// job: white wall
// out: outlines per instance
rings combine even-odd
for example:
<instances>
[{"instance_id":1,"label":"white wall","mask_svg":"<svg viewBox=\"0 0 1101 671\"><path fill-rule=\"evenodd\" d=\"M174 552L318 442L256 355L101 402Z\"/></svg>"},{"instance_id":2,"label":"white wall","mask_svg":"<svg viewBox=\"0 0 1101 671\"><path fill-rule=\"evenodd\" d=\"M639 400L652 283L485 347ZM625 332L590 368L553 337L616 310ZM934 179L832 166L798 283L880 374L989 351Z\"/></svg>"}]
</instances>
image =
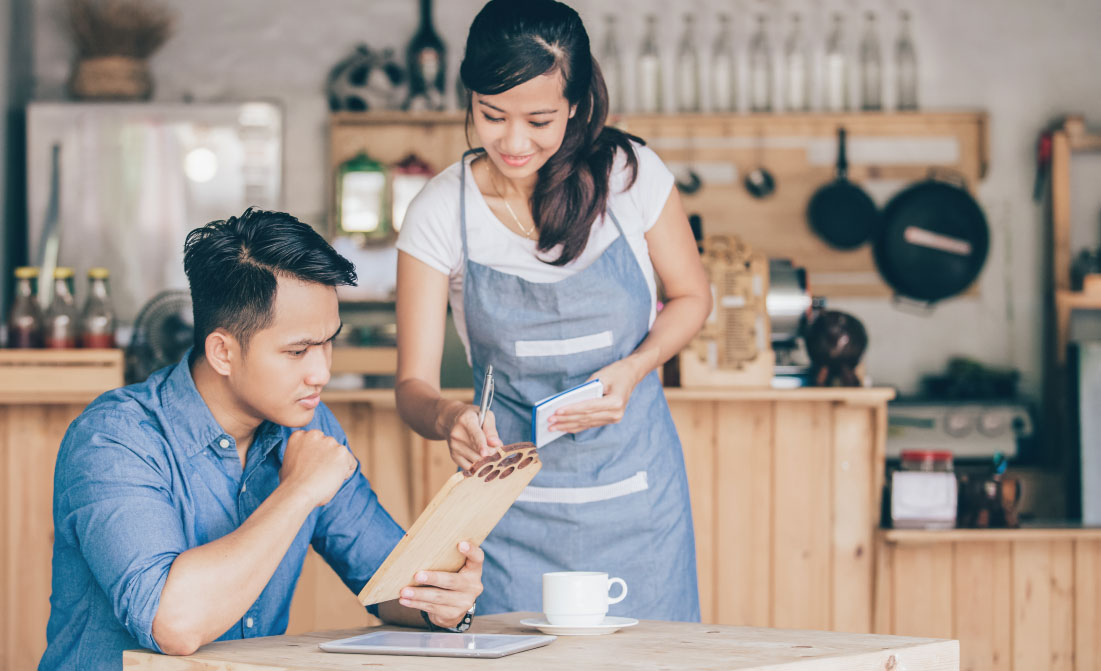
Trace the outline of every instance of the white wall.
<instances>
[{"instance_id":1,"label":"white wall","mask_svg":"<svg viewBox=\"0 0 1101 671\"><path fill-rule=\"evenodd\" d=\"M787 21L777 33L777 19L800 10L809 34L820 48L828 14L836 9L846 13L849 42L855 51L858 14L870 8L881 15L880 36L889 61L900 7L912 12L919 61L921 104L928 108L984 108L991 115L990 173L978 191L993 231L993 245L978 297L945 302L929 318L902 313L881 300L834 302L862 318L870 332L869 368L876 382L914 389L921 374L941 369L948 355L971 355L990 364L1020 367L1027 391L1038 391L1040 355L1042 212L1031 200L1036 135L1053 117L1079 111L1101 123L1101 39L1101 4L1095 0L817 0L757 1L684 0L675 4L658 0L574 0L598 46L603 33L602 14L631 8L619 18L619 41L626 56L636 54L645 11L660 16L666 56L671 60L680 32L680 13L691 12L704 19L725 10L733 12L744 45L749 11L765 10L773 19L772 47L782 46ZM324 187L324 78L329 68L357 42L401 50L415 27L417 3L412 0L173 0L179 19L176 35L153 60L158 100L178 100L188 93L197 100L272 97L283 101L287 111L286 209L307 220L321 222L326 210ZM35 1L35 48L36 98L62 98L72 56L60 0ZM482 0L436 0L436 26L450 48L449 65L452 81L466 31ZM698 42L707 54L716 21L698 20ZM1082 205L1081 226L1096 229L1097 202ZM893 100L892 69L887 68L886 101Z\"/></svg>"}]
</instances>

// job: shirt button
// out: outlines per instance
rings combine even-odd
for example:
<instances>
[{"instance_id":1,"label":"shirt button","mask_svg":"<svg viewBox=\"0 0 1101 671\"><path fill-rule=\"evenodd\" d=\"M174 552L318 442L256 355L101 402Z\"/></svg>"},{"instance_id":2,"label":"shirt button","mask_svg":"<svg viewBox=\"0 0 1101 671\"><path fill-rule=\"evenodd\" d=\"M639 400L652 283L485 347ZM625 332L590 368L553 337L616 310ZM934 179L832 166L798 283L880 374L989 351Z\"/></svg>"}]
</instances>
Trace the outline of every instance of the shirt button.
<instances>
[{"instance_id":1,"label":"shirt button","mask_svg":"<svg viewBox=\"0 0 1101 671\"><path fill-rule=\"evenodd\" d=\"M251 628L253 627L254 622L253 618L250 617L245 620L246 627Z\"/></svg>"},{"instance_id":2,"label":"shirt button","mask_svg":"<svg viewBox=\"0 0 1101 671\"><path fill-rule=\"evenodd\" d=\"M220 447L224 448L228 448L230 445L230 443L228 439L222 438L219 442Z\"/></svg>"},{"instance_id":3,"label":"shirt button","mask_svg":"<svg viewBox=\"0 0 1101 671\"><path fill-rule=\"evenodd\" d=\"M247 484L242 484L241 491L241 493L245 493L247 489Z\"/></svg>"}]
</instances>

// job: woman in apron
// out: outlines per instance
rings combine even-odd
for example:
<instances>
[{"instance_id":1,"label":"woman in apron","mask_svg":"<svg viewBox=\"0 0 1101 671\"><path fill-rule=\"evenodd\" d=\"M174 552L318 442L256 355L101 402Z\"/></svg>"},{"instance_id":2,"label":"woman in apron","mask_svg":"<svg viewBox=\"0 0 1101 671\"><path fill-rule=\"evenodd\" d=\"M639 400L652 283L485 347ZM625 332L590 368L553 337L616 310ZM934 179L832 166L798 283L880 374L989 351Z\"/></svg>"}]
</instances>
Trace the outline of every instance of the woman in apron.
<instances>
[{"instance_id":1,"label":"woman in apron","mask_svg":"<svg viewBox=\"0 0 1101 671\"><path fill-rule=\"evenodd\" d=\"M486 555L478 612L541 611L542 573L566 570L605 571L626 581L629 595L608 612L642 619L699 620L693 529L682 451L656 369L689 342L711 310L710 290L671 173L641 140L606 126L607 92L580 18L572 9L553 0L491 0L471 25L461 70L463 84L472 92L467 117L483 146L436 176L409 207L398 243L398 346L397 405L402 418L424 437L447 441L452 459L463 468L500 445L530 439L532 406L539 400L597 377L604 384L604 397L558 409L549 426L567 433L539 449L543 468L483 544ZM475 398L479 397L486 367L494 367L495 400L483 428L475 405L440 398L439 373L448 301L474 371ZM655 274L661 281L667 299L660 313L656 310Z\"/></svg>"}]
</instances>

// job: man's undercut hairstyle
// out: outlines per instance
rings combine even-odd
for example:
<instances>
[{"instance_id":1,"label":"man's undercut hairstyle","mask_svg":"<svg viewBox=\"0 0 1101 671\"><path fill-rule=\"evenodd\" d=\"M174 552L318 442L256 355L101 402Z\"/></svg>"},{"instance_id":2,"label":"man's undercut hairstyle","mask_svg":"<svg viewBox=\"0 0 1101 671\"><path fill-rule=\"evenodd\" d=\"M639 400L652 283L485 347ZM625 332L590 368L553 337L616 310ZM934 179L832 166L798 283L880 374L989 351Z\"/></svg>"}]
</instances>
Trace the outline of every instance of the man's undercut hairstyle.
<instances>
[{"instance_id":1,"label":"man's undercut hairstyle","mask_svg":"<svg viewBox=\"0 0 1101 671\"><path fill-rule=\"evenodd\" d=\"M189 281L194 317L194 357L204 356L206 336L222 327L233 335L245 351L252 335L271 325L278 275L328 286L355 285L357 279L354 265L338 253L312 227L285 213L248 208L241 216L213 222L189 232L184 245L184 269Z\"/></svg>"}]
</instances>

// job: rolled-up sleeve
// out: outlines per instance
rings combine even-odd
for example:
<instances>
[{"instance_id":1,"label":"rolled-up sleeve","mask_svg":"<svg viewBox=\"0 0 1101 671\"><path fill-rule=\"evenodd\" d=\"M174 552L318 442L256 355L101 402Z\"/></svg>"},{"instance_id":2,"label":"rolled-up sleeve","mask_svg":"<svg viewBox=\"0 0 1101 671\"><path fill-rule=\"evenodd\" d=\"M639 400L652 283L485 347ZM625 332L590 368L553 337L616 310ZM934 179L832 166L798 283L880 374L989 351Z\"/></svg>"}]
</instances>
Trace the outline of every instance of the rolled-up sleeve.
<instances>
[{"instance_id":1,"label":"rolled-up sleeve","mask_svg":"<svg viewBox=\"0 0 1101 671\"><path fill-rule=\"evenodd\" d=\"M169 571L175 558L187 548L180 515L171 497L169 468L127 447L126 441L151 439L140 434L123 437L124 432L112 431L110 419L89 417L71 427L66 443L71 449L62 450L55 475L55 490L63 493L56 521L78 546L93 576L108 597L116 618L143 647L161 651L152 635L152 625Z\"/></svg>"},{"instance_id":2,"label":"rolled-up sleeve","mask_svg":"<svg viewBox=\"0 0 1101 671\"><path fill-rule=\"evenodd\" d=\"M311 543L314 548L328 563L352 592L358 594L403 536L404 532L380 503L367 479L357 467L356 474L349 478L333 498L319 511ZM335 420L323 430L347 446L347 439Z\"/></svg>"}]
</instances>

